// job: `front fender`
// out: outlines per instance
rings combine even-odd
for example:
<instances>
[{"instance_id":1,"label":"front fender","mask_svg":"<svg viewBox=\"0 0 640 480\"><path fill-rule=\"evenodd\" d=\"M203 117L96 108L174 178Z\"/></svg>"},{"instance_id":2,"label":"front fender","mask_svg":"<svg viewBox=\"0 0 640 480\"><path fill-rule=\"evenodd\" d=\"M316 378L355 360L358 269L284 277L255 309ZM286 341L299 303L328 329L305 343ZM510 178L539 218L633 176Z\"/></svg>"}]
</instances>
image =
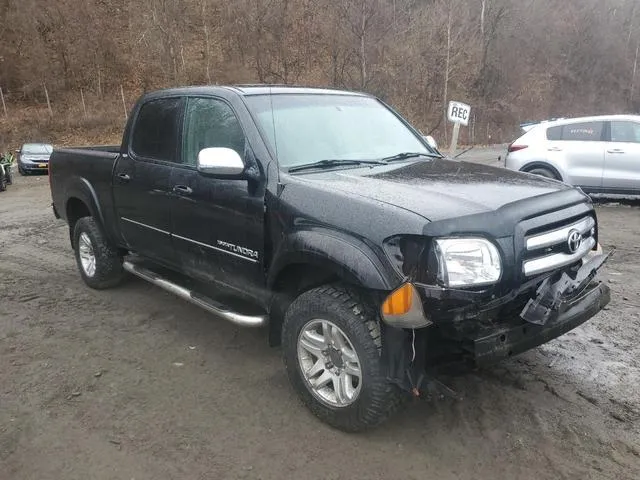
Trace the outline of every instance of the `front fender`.
<instances>
[{"instance_id":1,"label":"front fender","mask_svg":"<svg viewBox=\"0 0 640 480\"><path fill-rule=\"evenodd\" d=\"M301 264L309 264L332 270L339 276L349 282L371 289L388 291L396 287L401 280L398 275L390 266L385 264L371 247L362 241L340 233L323 229L298 231L287 236L274 255L274 259L267 278L268 286L272 289L281 272L290 265Z\"/></svg>"}]
</instances>

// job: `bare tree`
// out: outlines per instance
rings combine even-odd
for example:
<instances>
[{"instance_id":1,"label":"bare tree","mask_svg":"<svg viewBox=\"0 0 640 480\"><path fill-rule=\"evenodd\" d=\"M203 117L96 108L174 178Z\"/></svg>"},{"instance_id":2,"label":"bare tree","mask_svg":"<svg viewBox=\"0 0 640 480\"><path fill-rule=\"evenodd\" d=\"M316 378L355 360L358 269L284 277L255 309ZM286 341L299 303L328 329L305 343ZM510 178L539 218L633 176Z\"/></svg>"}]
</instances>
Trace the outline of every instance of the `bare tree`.
<instances>
[{"instance_id":1,"label":"bare tree","mask_svg":"<svg viewBox=\"0 0 640 480\"><path fill-rule=\"evenodd\" d=\"M415 0L145 0L58 0L49 3L38 0L0 0L0 82L8 109L14 110L13 103L25 102L46 108L45 83L55 115L51 122L58 122L58 111L72 111L83 97L88 112L109 112L105 125L122 123L121 85L127 99L134 99L141 91L177 84L255 82L299 83L357 88L372 92L393 104L423 131L446 137L446 122L443 112L449 99L471 102L477 117L474 137L481 142L489 134L509 141L521 120L607 111L633 111L640 108L638 89L638 60L640 56L640 11L637 0ZM70 109L57 108L66 102Z\"/></svg>"}]
</instances>

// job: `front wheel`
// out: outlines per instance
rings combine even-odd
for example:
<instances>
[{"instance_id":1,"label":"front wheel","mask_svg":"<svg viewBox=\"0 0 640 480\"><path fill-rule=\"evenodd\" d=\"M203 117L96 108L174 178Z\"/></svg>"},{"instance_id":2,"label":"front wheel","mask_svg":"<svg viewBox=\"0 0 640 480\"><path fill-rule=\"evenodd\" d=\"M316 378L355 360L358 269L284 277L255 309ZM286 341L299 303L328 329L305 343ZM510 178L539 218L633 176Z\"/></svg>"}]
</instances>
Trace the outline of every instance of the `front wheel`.
<instances>
[{"instance_id":1,"label":"front wheel","mask_svg":"<svg viewBox=\"0 0 640 480\"><path fill-rule=\"evenodd\" d=\"M381 332L375 313L369 313L364 303L354 292L342 287L324 286L305 292L292 303L286 314L283 326L282 341L285 366L291 383L306 406L323 421L340 430L355 432L379 425L397 408L402 398L401 391L387 380L381 361Z\"/></svg>"},{"instance_id":2,"label":"front wheel","mask_svg":"<svg viewBox=\"0 0 640 480\"><path fill-rule=\"evenodd\" d=\"M74 228L73 242L76 261L81 275L85 283L90 287L96 289L106 289L117 285L123 279L125 274L122 266L123 258L119 251L109 243L93 218L89 217L83 217L78 220Z\"/></svg>"}]
</instances>

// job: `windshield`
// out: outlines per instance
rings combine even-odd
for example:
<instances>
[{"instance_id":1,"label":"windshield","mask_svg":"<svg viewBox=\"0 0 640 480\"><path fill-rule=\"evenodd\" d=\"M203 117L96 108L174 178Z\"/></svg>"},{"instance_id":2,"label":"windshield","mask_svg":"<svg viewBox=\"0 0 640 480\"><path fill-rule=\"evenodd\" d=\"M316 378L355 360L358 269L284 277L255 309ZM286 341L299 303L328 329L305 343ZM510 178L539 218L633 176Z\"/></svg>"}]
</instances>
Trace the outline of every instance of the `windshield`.
<instances>
[{"instance_id":1,"label":"windshield","mask_svg":"<svg viewBox=\"0 0 640 480\"><path fill-rule=\"evenodd\" d=\"M280 166L286 168L327 160L372 160L385 158L403 152L434 154L397 116L378 101L369 97L350 95L324 94L278 94L274 95L258 95L245 97L273 151L277 153Z\"/></svg>"},{"instance_id":2,"label":"windshield","mask_svg":"<svg viewBox=\"0 0 640 480\"><path fill-rule=\"evenodd\" d=\"M23 154L48 154L52 153L52 149L51 145L45 144L25 144L21 150Z\"/></svg>"}]
</instances>

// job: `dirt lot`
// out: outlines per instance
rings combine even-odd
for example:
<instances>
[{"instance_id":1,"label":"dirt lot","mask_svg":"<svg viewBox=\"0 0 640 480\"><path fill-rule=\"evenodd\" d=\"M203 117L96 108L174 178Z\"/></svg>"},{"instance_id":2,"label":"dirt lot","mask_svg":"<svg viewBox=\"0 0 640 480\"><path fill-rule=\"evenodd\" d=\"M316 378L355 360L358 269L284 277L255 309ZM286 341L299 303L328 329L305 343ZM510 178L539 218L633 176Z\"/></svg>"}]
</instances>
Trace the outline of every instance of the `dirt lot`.
<instances>
[{"instance_id":1,"label":"dirt lot","mask_svg":"<svg viewBox=\"0 0 640 480\"><path fill-rule=\"evenodd\" d=\"M640 224L640 206L603 205L598 208L604 248L617 247L617 253L600 277L611 284L614 298L609 308L587 324L556 341L493 368L448 381L464 398L416 402L379 430L361 435L346 435L322 425L301 406L287 382L278 351L269 348L263 331L240 330L144 282L132 279L120 288L99 293L85 287L76 271L65 225L51 214L47 177L20 178L0 198L0 479L220 479L227 478L272 479L615 479L640 479Z\"/></svg>"}]
</instances>

